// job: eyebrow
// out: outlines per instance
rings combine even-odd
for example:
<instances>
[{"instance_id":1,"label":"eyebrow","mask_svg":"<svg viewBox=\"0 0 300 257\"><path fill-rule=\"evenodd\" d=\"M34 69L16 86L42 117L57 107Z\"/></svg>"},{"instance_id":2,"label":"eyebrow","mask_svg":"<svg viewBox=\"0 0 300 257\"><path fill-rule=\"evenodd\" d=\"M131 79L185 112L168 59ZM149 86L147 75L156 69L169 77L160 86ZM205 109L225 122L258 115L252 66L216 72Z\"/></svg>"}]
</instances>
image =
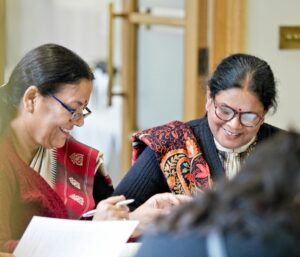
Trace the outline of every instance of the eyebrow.
<instances>
[{"instance_id":1,"label":"eyebrow","mask_svg":"<svg viewBox=\"0 0 300 257\"><path fill-rule=\"evenodd\" d=\"M75 100L69 103L70 105L73 104L77 104L78 106L79 107L84 106L85 108L88 104L88 102L84 103L80 102L82 101Z\"/></svg>"},{"instance_id":2,"label":"eyebrow","mask_svg":"<svg viewBox=\"0 0 300 257\"><path fill-rule=\"evenodd\" d=\"M240 113L252 113L256 114L260 116L260 114L258 112L254 111L238 111L241 110L242 109L236 109L224 103L220 103L222 104L218 104L222 106L222 105L236 111L242 112Z\"/></svg>"}]
</instances>

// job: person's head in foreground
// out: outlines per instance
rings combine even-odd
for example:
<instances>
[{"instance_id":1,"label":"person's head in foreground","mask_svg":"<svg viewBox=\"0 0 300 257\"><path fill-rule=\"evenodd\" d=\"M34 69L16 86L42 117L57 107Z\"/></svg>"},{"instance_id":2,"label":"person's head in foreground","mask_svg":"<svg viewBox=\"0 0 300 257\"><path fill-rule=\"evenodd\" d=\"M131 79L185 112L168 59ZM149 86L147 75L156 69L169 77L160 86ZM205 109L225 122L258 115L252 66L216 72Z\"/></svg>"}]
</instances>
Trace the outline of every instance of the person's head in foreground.
<instances>
[{"instance_id":1,"label":"person's head in foreground","mask_svg":"<svg viewBox=\"0 0 300 257\"><path fill-rule=\"evenodd\" d=\"M138 257L157 256L225 256L229 257L240 256L266 256L270 257L281 256L300 256L300 218L300 135L293 132L288 133L281 133L260 145L255 153L247 160L240 173L231 181L222 181L214 191L210 191L197 198L192 202L179 208L167 217L158 220L155 228L145 237L140 251L137 255ZM224 255L212 255L210 249L221 249Z\"/></svg>"}]
</instances>

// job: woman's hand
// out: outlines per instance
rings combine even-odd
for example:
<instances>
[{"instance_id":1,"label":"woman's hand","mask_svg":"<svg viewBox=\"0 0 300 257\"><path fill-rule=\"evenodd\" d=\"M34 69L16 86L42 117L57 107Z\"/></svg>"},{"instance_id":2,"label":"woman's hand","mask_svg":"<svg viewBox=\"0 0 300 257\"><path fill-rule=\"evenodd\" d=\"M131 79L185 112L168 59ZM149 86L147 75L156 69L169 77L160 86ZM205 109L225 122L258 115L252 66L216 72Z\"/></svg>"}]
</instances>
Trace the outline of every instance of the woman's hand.
<instances>
[{"instance_id":1,"label":"woman's hand","mask_svg":"<svg viewBox=\"0 0 300 257\"><path fill-rule=\"evenodd\" d=\"M170 193L160 193L162 194L157 194L148 199L142 206L147 206L148 208L152 208L160 210L165 213L167 213L169 212L171 207L176 206L183 203L190 202L192 199L192 197L185 195L177 195Z\"/></svg>"},{"instance_id":2,"label":"woman's hand","mask_svg":"<svg viewBox=\"0 0 300 257\"><path fill-rule=\"evenodd\" d=\"M126 200L124 196L114 196L106 199L98 203L96 210L96 212L93 218L94 222L96 220L115 220L128 219L129 217L129 209L127 206L117 207L116 204L120 201Z\"/></svg>"},{"instance_id":3,"label":"woman's hand","mask_svg":"<svg viewBox=\"0 0 300 257\"><path fill-rule=\"evenodd\" d=\"M139 220L140 222L137 229L135 230L133 235L134 237L139 236L147 225L153 223L154 219L161 215L165 215L169 213L172 207L176 206L180 204L188 202L192 200L192 197L184 195L175 195L171 193L160 193L162 194L157 194L148 199L145 203L129 214L130 220Z\"/></svg>"}]
</instances>

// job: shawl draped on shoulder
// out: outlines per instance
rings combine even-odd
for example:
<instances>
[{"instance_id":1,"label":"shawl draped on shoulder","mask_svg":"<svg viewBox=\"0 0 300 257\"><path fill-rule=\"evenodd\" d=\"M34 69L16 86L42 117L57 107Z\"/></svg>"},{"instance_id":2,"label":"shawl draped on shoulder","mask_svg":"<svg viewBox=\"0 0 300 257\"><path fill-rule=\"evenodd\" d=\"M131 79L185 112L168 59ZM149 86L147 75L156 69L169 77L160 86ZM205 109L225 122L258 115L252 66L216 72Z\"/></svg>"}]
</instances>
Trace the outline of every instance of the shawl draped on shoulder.
<instances>
[{"instance_id":1,"label":"shawl draped on shoulder","mask_svg":"<svg viewBox=\"0 0 300 257\"><path fill-rule=\"evenodd\" d=\"M194 195L201 191L210 189L212 186L209 167L203 156L201 149L191 128L185 123L178 121L174 121L164 125L141 131L133 135L132 141L133 143L133 148L132 163L134 163L142 152L147 146L154 152L159 163L162 171L166 179L171 192L178 194Z\"/></svg>"}]
</instances>

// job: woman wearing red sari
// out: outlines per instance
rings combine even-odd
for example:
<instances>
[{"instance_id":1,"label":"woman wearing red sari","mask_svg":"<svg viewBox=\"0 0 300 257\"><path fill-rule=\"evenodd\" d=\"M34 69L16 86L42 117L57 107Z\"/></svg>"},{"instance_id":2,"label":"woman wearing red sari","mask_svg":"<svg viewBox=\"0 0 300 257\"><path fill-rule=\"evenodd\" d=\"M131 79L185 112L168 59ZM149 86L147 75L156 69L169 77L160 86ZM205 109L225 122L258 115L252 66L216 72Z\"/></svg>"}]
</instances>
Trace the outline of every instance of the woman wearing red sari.
<instances>
[{"instance_id":1,"label":"woman wearing red sari","mask_svg":"<svg viewBox=\"0 0 300 257\"><path fill-rule=\"evenodd\" d=\"M80 143L73 139L70 134L74 126L82 126L86 117L91 114L88 104L92 89L93 74L86 62L73 52L61 46L53 44L47 44L36 48L26 54L17 65L10 76L8 83L0 87L0 207L0 251L12 252L31 219L35 215L60 218L80 219L83 213L92 209L98 208L94 218L98 220L131 218L140 219L142 225L148 222L158 215L165 212L169 207L187 199L170 195L157 195L134 213L130 213L128 208L117 208L114 204L125 199L123 195L108 198L113 190L110 178L103 168L103 161L98 151Z\"/></svg>"}]
</instances>

